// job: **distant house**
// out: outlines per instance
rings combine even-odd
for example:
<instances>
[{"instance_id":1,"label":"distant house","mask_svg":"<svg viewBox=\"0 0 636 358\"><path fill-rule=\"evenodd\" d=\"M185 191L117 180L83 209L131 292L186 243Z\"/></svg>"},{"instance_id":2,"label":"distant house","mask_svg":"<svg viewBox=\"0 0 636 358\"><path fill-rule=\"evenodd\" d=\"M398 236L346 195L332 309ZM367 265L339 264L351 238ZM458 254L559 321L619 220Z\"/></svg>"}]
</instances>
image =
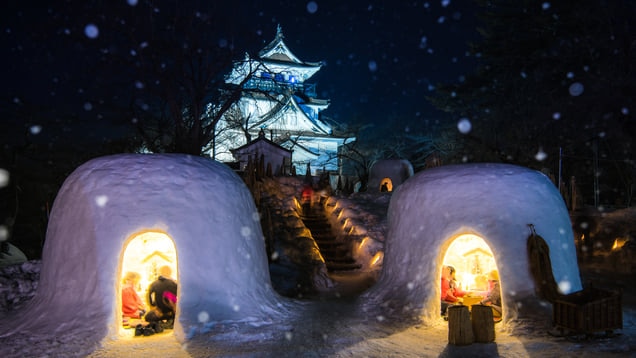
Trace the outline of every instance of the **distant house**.
<instances>
[{"instance_id":1,"label":"distant house","mask_svg":"<svg viewBox=\"0 0 636 358\"><path fill-rule=\"evenodd\" d=\"M291 171L292 151L277 144L272 141L267 139L263 131L260 131L258 138L238 148L230 150L239 164L239 170L244 171L250 160L259 160L263 155L265 168L270 165L273 175L289 175Z\"/></svg>"}]
</instances>

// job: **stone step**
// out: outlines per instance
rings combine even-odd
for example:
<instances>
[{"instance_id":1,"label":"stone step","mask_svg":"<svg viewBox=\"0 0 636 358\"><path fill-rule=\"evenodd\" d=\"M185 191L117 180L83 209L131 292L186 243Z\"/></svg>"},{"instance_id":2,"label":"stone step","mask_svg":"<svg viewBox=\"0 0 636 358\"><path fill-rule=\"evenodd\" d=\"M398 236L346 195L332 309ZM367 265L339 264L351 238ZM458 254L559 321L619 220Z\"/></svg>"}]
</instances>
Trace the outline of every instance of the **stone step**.
<instances>
[{"instance_id":1,"label":"stone step","mask_svg":"<svg viewBox=\"0 0 636 358\"><path fill-rule=\"evenodd\" d=\"M317 234L310 229L309 231L311 231L311 237L318 241L319 240L332 241L336 240L336 237L331 234L323 234L319 233Z\"/></svg>"},{"instance_id":2,"label":"stone step","mask_svg":"<svg viewBox=\"0 0 636 358\"><path fill-rule=\"evenodd\" d=\"M318 245L320 251L323 256L323 257L336 258L334 259L347 258L351 258L351 256L350 252L346 247L338 246L322 246Z\"/></svg>"},{"instance_id":3,"label":"stone step","mask_svg":"<svg viewBox=\"0 0 636 358\"><path fill-rule=\"evenodd\" d=\"M336 241L336 237L333 233L329 220L320 212L316 210L308 213L301 217L305 225L310 231L325 261L328 271L347 271L360 269L361 265L352 258L350 249L345 242L340 241Z\"/></svg>"},{"instance_id":4,"label":"stone step","mask_svg":"<svg viewBox=\"0 0 636 358\"><path fill-rule=\"evenodd\" d=\"M340 263L327 261L326 264L328 271L347 271L356 270L361 268L361 265L356 263Z\"/></svg>"},{"instance_id":5,"label":"stone step","mask_svg":"<svg viewBox=\"0 0 636 358\"><path fill-rule=\"evenodd\" d=\"M314 235L320 235L324 236L328 235L333 236L333 232L332 232L331 228L314 228L307 226L306 226L312 233Z\"/></svg>"},{"instance_id":6,"label":"stone step","mask_svg":"<svg viewBox=\"0 0 636 358\"><path fill-rule=\"evenodd\" d=\"M322 248L329 248L342 247L347 250L345 243L341 241L337 241L334 239L332 240L315 240L315 241L321 249Z\"/></svg>"}]
</instances>

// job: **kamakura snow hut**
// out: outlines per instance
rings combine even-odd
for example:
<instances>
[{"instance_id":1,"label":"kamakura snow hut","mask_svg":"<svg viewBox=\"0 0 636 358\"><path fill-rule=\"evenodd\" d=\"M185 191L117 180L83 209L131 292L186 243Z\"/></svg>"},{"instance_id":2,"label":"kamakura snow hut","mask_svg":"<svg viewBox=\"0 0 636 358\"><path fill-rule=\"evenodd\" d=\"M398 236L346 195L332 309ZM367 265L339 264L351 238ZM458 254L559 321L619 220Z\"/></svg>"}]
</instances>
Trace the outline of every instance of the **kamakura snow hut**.
<instances>
[{"instance_id":1,"label":"kamakura snow hut","mask_svg":"<svg viewBox=\"0 0 636 358\"><path fill-rule=\"evenodd\" d=\"M523 315L536 307L549 306L537 297L531 272L527 245L531 224L547 243L555 281L562 293L567 294L582 289L577 262L573 234L567 209L557 189L549 179L540 172L517 166L501 164L466 164L439 167L420 172L401 185L392 196L388 212L388 230L382 271L375 286L364 295L369 305L385 307L386 311L402 312L430 319L438 318L440 313L440 278L443 262L449 248L454 241L467 236L473 236L482 239L493 254L494 263L499 271L505 320Z\"/></svg>"},{"instance_id":2,"label":"kamakura snow hut","mask_svg":"<svg viewBox=\"0 0 636 358\"><path fill-rule=\"evenodd\" d=\"M34 298L0 329L0 336L22 332L54 332L72 327L79 321L91 320L94 333L103 337L121 334L121 298L120 287L124 254L128 246L137 236L151 233L166 237L173 243L178 271L178 300L174 334L182 341L203 327L209 321L240 319L247 317L263 318L279 310L277 296L271 286L266 253L258 215L252 196L240 178L226 166L212 160L188 155L156 155L124 154L93 159L76 169L65 181L56 198L52 209L43 253L40 283ZM171 261L170 255L157 255L150 251L146 258Z\"/></svg>"}]
</instances>

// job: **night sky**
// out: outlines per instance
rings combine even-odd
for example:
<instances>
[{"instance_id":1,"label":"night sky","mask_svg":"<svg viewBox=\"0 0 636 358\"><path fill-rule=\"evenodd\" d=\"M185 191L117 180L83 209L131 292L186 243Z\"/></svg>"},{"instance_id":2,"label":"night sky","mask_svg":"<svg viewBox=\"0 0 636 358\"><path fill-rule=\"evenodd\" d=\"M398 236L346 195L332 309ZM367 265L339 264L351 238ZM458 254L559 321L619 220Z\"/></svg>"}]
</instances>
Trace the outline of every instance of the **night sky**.
<instances>
[{"instance_id":1,"label":"night sky","mask_svg":"<svg viewBox=\"0 0 636 358\"><path fill-rule=\"evenodd\" d=\"M254 55L274 38L277 24L283 28L286 43L302 61L323 61L326 66L308 82L317 84L318 97L331 99L331 105L323 114L343 123L376 124L378 129L389 119L391 129L398 131L422 131L422 123L436 123L442 116L425 99L439 82L457 82L475 67L475 61L467 55L467 42L478 39L473 5L469 0L419 1L310 1L283 0L279 1L204 1L164 2L153 10L169 13L177 6L183 11L190 11L213 17L217 26L211 30L210 40L234 48L238 60L247 52ZM87 119L86 126L90 128L99 124L107 117L109 99L93 86L94 62L100 51L119 47L116 38L126 38L126 26L119 26L118 34L108 33L123 16L135 16L135 12L150 11L149 3L143 0L115 0L111 1L63 1L11 4L3 13L2 45L5 55L3 99L8 107L28 103L63 113L74 113ZM89 38L85 33L86 25L94 24L100 32L96 38Z\"/></svg>"}]
</instances>

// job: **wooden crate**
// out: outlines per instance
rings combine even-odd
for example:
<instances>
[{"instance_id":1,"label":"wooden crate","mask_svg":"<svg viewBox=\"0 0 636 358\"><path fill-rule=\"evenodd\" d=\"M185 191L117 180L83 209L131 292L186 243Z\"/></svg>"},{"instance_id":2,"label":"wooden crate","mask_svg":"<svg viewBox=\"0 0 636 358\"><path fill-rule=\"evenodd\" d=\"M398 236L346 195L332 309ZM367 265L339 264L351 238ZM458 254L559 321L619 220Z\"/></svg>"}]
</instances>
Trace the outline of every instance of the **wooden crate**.
<instances>
[{"instance_id":1,"label":"wooden crate","mask_svg":"<svg viewBox=\"0 0 636 358\"><path fill-rule=\"evenodd\" d=\"M582 333L589 334L599 331L611 332L615 329L623 329L622 316L622 299L621 292L617 291L610 291L593 288L586 288L584 290L563 296L556 300L553 305L553 322L556 327L560 329L567 329L575 333Z\"/></svg>"}]
</instances>

